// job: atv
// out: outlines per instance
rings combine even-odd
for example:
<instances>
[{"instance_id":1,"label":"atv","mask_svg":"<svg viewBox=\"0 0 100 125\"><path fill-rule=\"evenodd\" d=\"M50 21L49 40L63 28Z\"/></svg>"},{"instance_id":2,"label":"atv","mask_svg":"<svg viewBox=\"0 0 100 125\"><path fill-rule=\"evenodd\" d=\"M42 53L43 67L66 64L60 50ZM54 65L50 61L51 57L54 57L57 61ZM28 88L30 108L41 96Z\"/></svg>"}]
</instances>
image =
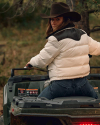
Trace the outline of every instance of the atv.
<instances>
[{"instance_id":1,"label":"atv","mask_svg":"<svg viewBox=\"0 0 100 125\"><path fill-rule=\"evenodd\" d=\"M81 96L61 97L49 100L48 99L43 97L39 98L38 99L38 95L42 92L45 87L45 84L49 79L48 73L47 75L19 75L17 76L14 74L15 70L32 70L36 69L35 67L32 68L15 68L11 70L11 76L8 81L6 85L4 86L4 90L3 95L4 93L3 100L3 111L4 125L100 125L100 74L89 74L89 76L87 76L87 78L89 82L94 88L98 96L98 99L93 98L91 97ZM100 67L91 67L91 69L94 68L100 68ZM45 70L38 69L38 67L37 70L39 70L43 71Z\"/></svg>"}]
</instances>

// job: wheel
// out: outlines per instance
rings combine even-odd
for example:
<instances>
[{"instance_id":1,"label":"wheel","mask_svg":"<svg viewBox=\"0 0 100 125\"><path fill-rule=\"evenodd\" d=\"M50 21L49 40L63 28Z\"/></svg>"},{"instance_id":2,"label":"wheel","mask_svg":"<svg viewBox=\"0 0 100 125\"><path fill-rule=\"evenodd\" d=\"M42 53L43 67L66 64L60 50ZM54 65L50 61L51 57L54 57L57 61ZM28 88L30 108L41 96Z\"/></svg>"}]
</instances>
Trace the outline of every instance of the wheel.
<instances>
[{"instance_id":1,"label":"wheel","mask_svg":"<svg viewBox=\"0 0 100 125\"><path fill-rule=\"evenodd\" d=\"M11 112L11 120L10 125L27 125L24 121L24 117L22 116L14 116Z\"/></svg>"},{"instance_id":2,"label":"wheel","mask_svg":"<svg viewBox=\"0 0 100 125\"><path fill-rule=\"evenodd\" d=\"M48 125L62 125L62 124L59 119L55 118L50 118L50 120L47 120L49 121L45 124Z\"/></svg>"}]
</instances>

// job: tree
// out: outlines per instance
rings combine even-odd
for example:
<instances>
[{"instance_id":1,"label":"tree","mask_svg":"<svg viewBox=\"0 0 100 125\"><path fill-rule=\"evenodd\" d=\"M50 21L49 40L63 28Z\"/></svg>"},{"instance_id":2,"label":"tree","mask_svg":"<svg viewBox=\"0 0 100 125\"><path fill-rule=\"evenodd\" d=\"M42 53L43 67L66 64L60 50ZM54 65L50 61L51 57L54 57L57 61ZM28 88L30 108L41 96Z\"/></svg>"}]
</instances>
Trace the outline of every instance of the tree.
<instances>
[{"instance_id":1,"label":"tree","mask_svg":"<svg viewBox=\"0 0 100 125\"><path fill-rule=\"evenodd\" d=\"M32 13L38 5L39 6L42 8L43 6L46 7L50 7L50 6L54 0L11 0L14 2L10 2L10 0L8 0L8 3L12 4L11 5L6 11L2 12L2 13L6 12L13 7L15 8L15 15L11 18L15 18L14 17L23 15L23 13L27 12L28 8L29 10L30 8ZM7 5L5 4L3 8Z\"/></svg>"},{"instance_id":2,"label":"tree","mask_svg":"<svg viewBox=\"0 0 100 125\"><path fill-rule=\"evenodd\" d=\"M99 31L100 30L100 26L96 26L92 28L94 29L90 29L89 24L89 15L90 13L94 13L94 14L98 15L98 12L100 12L100 0L65 0L65 1L70 7L71 11L78 11L81 15L81 22L80 20L77 24L76 22L77 28L80 28L86 31L89 36L91 32ZM37 5L38 6L43 7L44 6L49 8L51 4L55 1L59 1L57 0L13 0L13 3L9 9L8 7L8 11L11 7L15 7L16 8L16 12L14 16L12 17L23 15L23 13L27 12L28 8L29 10L30 8L32 13L35 9ZM63 1L64 3L64 0L60 0Z\"/></svg>"},{"instance_id":3,"label":"tree","mask_svg":"<svg viewBox=\"0 0 100 125\"><path fill-rule=\"evenodd\" d=\"M17 9L22 7L23 3L23 0L17 1L18 0L13 0L13 5L15 5L15 10L17 10Z\"/></svg>"},{"instance_id":4,"label":"tree","mask_svg":"<svg viewBox=\"0 0 100 125\"><path fill-rule=\"evenodd\" d=\"M71 10L75 11L79 11L81 15L81 22L80 20L77 24L76 22L77 27L82 29L86 31L89 36L91 32L99 31L100 29L100 27L98 26L93 27L93 29L90 29L89 24L89 14L92 13L98 14L100 7L99 5L100 3L98 0L66 0L66 3L70 6Z\"/></svg>"}]
</instances>

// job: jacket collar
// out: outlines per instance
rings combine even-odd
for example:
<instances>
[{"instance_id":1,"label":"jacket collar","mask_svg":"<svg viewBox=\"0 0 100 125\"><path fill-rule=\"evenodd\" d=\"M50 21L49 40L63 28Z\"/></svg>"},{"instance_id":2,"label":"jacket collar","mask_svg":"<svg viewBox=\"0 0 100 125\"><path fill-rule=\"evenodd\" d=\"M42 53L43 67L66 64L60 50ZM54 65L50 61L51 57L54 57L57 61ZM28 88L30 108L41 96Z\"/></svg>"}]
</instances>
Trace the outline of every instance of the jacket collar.
<instances>
[{"instance_id":1,"label":"jacket collar","mask_svg":"<svg viewBox=\"0 0 100 125\"><path fill-rule=\"evenodd\" d=\"M65 27L58 30L50 34L50 35L46 37L47 40L49 36L50 38L50 36L55 34L63 30L70 28L74 28L76 26L72 23L69 23L69 24L65 26Z\"/></svg>"}]
</instances>

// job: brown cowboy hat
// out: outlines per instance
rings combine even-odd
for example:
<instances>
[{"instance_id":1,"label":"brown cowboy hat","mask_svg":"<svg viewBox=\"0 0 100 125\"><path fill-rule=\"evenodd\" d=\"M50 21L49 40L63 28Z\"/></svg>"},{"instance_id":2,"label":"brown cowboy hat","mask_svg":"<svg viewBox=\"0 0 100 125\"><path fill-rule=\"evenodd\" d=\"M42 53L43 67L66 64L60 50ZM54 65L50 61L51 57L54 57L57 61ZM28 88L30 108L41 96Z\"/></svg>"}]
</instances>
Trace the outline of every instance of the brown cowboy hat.
<instances>
[{"instance_id":1,"label":"brown cowboy hat","mask_svg":"<svg viewBox=\"0 0 100 125\"><path fill-rule=\"evenodd\" d=\"M41 14L41 17L44 18L52 18L60 16L64 14L65 15L71 19L73 21L77 22L81 20L81 15L79 13L70 11L70 9L68 5L62 2L54 2L51 7L50 14L50 16L44 15L46 14Z\"/></svg>"}]
</instances>

